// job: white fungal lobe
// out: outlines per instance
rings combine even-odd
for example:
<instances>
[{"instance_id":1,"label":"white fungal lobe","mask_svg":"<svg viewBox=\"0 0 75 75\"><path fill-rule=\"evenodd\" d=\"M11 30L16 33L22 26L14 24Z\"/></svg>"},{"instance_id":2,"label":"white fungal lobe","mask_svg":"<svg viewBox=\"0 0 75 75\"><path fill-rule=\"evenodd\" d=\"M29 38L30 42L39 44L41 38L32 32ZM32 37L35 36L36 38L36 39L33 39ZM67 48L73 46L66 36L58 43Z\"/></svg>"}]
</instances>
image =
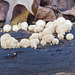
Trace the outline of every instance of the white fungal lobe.
<instances>
[{"instance_id":1,"label":"white fungal lobe","mask_svg":"<svg viewBox=\"0 0 75 75\"><path fill-rule=\"evenodd\" d=\"M52 44L56 45L59 44L59 40L56 38L55 37L52 41Z\"/></svg>"},{"instance_id":2,"label":"white fungal lobe","mask_svg":"<svg viewBox=\"0 0 75 75\"><path fill-rule=\"evenodd\" d=\"M37 26L36 28L35 26L34 32L37 33L41 32L45 29L42 27Z\"/></svg>"},{"instance_id":3,"label":"white fungal lobe","mask_svg":"<svg viewBox=\"0 0 75 75\"><path fill-rule=\"evenodd\" d=\"M70 33L66 35L66 39L68 40L72 40L74 37L75 36L71 33Z\"/></svg>"},{"instance_id":4,"label":"white fungal lobe","mask_svg":"<svg viewBox=\"0 0 75 75\"><path fill-rule=\"evenodd\" d=\"M47 43L43 40L41 40L40 44L43 46L47 45L45 44Z\"/></svg>"},{"instance_id":5,"label":"white fungal lobe","mask_svg":"<svg viewBox=\"0 0 75 75\"><path fill-rule=\"evenodd\" d=\"M20 29L19 28L18 25L13 25L13 26L12 30L16 32Z\"/></svg>"},{"instance_id":6,"label":"white fungal lobe","mask_svg":"<svg viewBox=\"0 0 75 75\"><path fill-rule=\"evenodd\" d=\"M46 35L42 37L42 41L43 40L48 43L52 42L52 41L54 38L55 37L51 34L46 34Z\"/></svg>"},{"instance_id":7,"label":"white fungal lobe","mask_svg":"<svg viewBox=\"0 0 75 75\"><path fill-rule=\"evenodd\" d=\"M22 39L20 42L20 47L25 48L29 47L30 46L29 41L28 39Z\"/></svg>"},{"instance_id":8,"label":"white fungal lobe","mask_svg":"<svg viewBox=\"0 0 75 75\"><path fill-rule=\"evenodd\" d=\"M4 24L3 30L4 32L8 32L11 31L11 25L7 25L9 24L5 25Z\"/></svg>"},{"instance_id":9,"label":"white fungal lobe","mask_svg":"<svg viewBox=\"0 0 75 75\"><path fill-rule=\"evenodd\" d=\"M29 31L34 31L34 30L36 26L37 25L30 25L28 28Z\"/></svg>"},{"instance_id":10,"label":"white fungal lobe","mask_svg":"<svg viewBox=\"0 0 75 75\"><path fill-rule=\"evenodd\" d=\"M27 22L23 22L19 24L19 28L23 30L27 30L28 28L28 23Z\"/></svg>"},{"instance_id":11,"label":"white fungal lobe","mask_svg":"<svg viewBox=\"0 0 75 75\"><path fill-rule=\"evenodd\" d=\"M64 35L63 34L59 34L56 36L60 39L64 39Z\"/></svg>"},{"instance_id":12,"label":"white fungal lobe","mask_svg":"<svg viewBox=\"0 0 75 75\"><path fill-rule=\"evenodd\" d=\"M38 33L34 33L28 38L31 39L38 39Z\"/></svg>"},{"instance_id":13,"label":"white fungal lobe","mask_svg":"<svg viewBox=\"0 0 75 75\"><path fill-rule=\"evenodd\" d=\"M42 20L38 20L36 23L36 26L43 27L45 27L46 23L46 22Z\"/></svg>"}]
</instances>

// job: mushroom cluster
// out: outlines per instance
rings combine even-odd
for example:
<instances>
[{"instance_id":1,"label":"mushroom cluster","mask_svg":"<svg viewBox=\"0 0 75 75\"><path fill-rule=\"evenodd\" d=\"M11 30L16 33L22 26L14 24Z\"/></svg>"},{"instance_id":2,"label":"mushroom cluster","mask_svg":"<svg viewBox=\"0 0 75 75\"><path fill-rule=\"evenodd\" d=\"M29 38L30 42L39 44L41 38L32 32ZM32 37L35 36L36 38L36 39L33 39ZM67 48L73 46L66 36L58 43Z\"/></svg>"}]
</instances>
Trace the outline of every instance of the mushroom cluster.
<instances>
[{"instance_id":1,"label":"mushroom cluster","mask_svg":"<svg viewBox=\"0 0 75 75\"><path fill-rule=\"evenodd\" d=\"M23 39L19 42L14 38L12 37L8 34L3 35L1 38L1 47L5 49L8 48L17 48L21 47L24 48L31 47L35 49L36 49L39 44L42 44L40 45L45 46L47 43L51 45L55 45L59 44L59 39L62 40L64 40L65 33L70 32L72 29L73 24L71 24L73 23L69 20L64 19L66 18L60 17L58 18L52 22L53 21L49 21L46 25L46 22L42 20L38 20L35 24L36 25L29 25L29 27L27 22L18 23L20 24L16 25L12 25L14 26L12 27L9 25L5 25L3 28L4 32L12 31L11 30L11 29L16 32L21 29L22 30L28 30L33 32L31 36L29 38L25 38ZM75 36L71 33L69 33L66 35L66 39L68 40L72 40L74 37ZM54 36L54 34L55 33L58 35ZM7 38L8 36L9 38L10 39ZM6 40L8 41L5 41Z\"/></svg>"}]
</instances>

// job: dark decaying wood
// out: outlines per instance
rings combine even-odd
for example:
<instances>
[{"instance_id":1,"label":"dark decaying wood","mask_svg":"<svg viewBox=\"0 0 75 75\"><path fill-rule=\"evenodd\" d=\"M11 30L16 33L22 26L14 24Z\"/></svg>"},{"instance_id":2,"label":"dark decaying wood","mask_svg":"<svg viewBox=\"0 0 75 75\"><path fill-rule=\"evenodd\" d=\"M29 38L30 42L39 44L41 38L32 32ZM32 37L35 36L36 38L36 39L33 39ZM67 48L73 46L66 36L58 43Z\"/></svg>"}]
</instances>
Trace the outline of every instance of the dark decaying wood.
<instances>
[{"instance_id":1,"label":"dark decaying wood","mask_svg":"<svg viewBox=\"0 0 75 75\"><path fill-rule=\"evenodd\" d=\"M61 74L66 75L75 75L74 71L75 73L75 38L71 41L66 41L68 40L60 41L60 44L59 45L51 46L47 45L43 47L42 48L39 44L38 49L35 50L31 48L29 48L23 49L25 48L14 49L8 50L10 49L4 50L0 47L0 75L63 75ZM25 31L20 31L16 33L12 32L9 33L14 37L17 38L21 37L20 38L28 37L32 34L29 32L29 35L24 35L26 34ZM75 24L73 27L73 30L71 31L74 35L75 37ZM0 33L0 37L3 34L5 33ZM13 54L16 53L16 55Z\"/></svg>"}]
</instances>

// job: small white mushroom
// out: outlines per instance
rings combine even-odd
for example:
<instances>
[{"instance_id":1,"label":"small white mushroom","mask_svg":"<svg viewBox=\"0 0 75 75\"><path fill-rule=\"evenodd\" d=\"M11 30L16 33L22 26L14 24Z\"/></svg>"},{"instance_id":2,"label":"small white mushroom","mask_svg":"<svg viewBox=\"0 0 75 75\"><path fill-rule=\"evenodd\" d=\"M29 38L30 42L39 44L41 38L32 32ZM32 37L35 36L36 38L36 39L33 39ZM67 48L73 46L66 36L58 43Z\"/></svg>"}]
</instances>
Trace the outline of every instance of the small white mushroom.
<instances>
[{"instance_id":1,"label":"small white mushroom","mask_svg":"<svg viewBox=\"0 0 75 75\"><path fill-rule=\"evenodd\" d=\"M56 45L59 44L59 40L56 38L55 37L52 41L52 44Z\"/></svg>"},{"instance_id":2,"label":"small white mushroom","mask_svg":"<svg viewBox=\"0 0 75 75\"><path fill-rule=\"evenodd\" d=\"M30 47L36 49L38 44L39 44L39 40L37 39L31 39L30 42Z\"/></svg>"},{"instance_id":3,"label":"small white mushroom","mask_svg":"<svg viewBox=\"0 0 75 75\"><path fill-rule=\"evenodd\" d=\"M63 34L59 34L56 36L60 39L64 39L64 35Z\"/></svg>"},{"instance_id":4,"label":"small white mushroom","mask_svg":"<svg viewBox=\"0 0 75 75\"><path fill-rule=\"evenodd\" d=\"M19 24L19 28L23 30L27 30L28 26L28 23L27 22L23 22Z\"/></svg>"},{"instance_id":5,"label":"small white mushroom","mask_svg":"<svg viewBox=\"0 0 75 75\"><path fill-rule=\"evenodd\" d=\"M34 33L28 38L31 39L38 39L38 33Z\"/></svg>"},{"instance_id":6,"label":"small white mushroom","mask_svg":"<svg viewBox=\"0 0 75 75\"><path fill-rule=\"evenodd\" d=\"M30 25L28 28L29 31L34 31L34 30L36 26L37 25Z\"/></svg>"},{"instance_id":7,"label":"small white mushroom","mask_svg":"<svg viewBox=\"0 0 75 75\"><path fill-rule=\"evenodd\" d=\"M34 32L37 33L41 32L45 29L42 27L37 26L36 28L35 26Z\"/></svg>"},{"instance_id":8,"label":"small white mushroom","mask_svg":"<svg viewBox=\"0 0 75 75\"><path fill-rule=\"evenodd\" d=\"M7 25L9 24L5 25L4 24L3 30L4 32L8 32L11 31L11 25Z\"/></svg>"},{"instance_id":9,"label":"small white mushroom","mask_svg":"<svg viewBox=\"0 0 75 75\"><path fill-rule=\"evenodd\" d=\"M26 48L30 46L29 41L28 39L23 39L21 40L19 45L21 46L19 47Z\"/></svg>"},{"instance_id":10,"label":"small white mushroom","mask_svg":"<svg viewBox=\"0 0 75 75\"><path fill-rule=\"evenodd\" d=\"M68 40L72 40L74 37L75 36L71 33L70 33L66 35L66 39Z\"/></svg>"},{"instance_id":11,"label":"small white mushroom","mask_svg":"<svg viewBox=\"0 0 75 75\"><path fill-rule=\"evenodd\" d=\"M36 22L36 26L45 27L46 23L44 20L39 20Z\"/></svg>"},{"instance_id":12,"label":"small white mushroom","mask_svg":"<svg viewBox=\"0 0 75 75\"><path fill-rule=\"evenodd\" d=\"M46 34L46 35L42 37L42 41L43 40L47 43L51 43L54 38L55 37L51 34Z\"/></svg>"},{"instance_id":13,"label":"small white mushroom","mask_svg":"<svg viewBox=\"0 0 75 75\"><path fill-rule=\"evenodd\" d=\"M51 32L49 28L45 28L42 33L42 37L43 36L47 34L52 34L52 30Z\"/></svg>"},{"instance_id":14,"label":"small white mushroom","mask_svg":"<svg viewBox=\"0 0 75 75\"><path fill-rule=\"evenodd\" d=\"M18 25L13 25L12 31L13 30L15 32L17 32L19 29Z\"/></svg>"},{"instance_id":15,"label":"small white mushroom","mask_svg":"<svg viewBox=\"0 0 75 75\"><path fill-rule=\"evenodd\" d=\"M40 44L43 46L47 45L45 44L47 43L43 40L41 40Z\"/></svg>"},{"instance_id":16,"label":"small white mushroom","mask_svg":"<svg viewBox=\"0 0 75 75\"><path fill-rule=\"evenodd\" d=\"M5 34L1 36L1 47L4 49L10 48L8 49L15 48L19 48L19 44L17 40L9 35L10 34Z\"/></svg>"}]
</instances>

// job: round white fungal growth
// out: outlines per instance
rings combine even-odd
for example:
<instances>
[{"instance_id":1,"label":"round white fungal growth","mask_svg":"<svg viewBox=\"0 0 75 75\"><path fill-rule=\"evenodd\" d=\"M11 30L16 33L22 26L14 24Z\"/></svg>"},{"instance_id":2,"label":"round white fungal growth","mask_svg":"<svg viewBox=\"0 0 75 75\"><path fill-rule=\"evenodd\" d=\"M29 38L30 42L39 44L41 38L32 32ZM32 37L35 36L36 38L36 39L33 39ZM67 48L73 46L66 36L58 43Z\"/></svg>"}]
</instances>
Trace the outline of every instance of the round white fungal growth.
<instances>
[{"instance_id":1,"label":"round white fungal growth","mask_svg":"<svg viewBox=\"0 0 75 75\"><path fill-rule=\"evenodd\" d=\"M50 21L46 24L45 28L46 26L47 28L52 25L54 24L52 23L54 22Z\"/></svg>"},{"instance_id":2,"label":"round white fungal growth","mask_svg":"<svg viewBox=\"0 0 75 75\"><path fill-rule=\"evenodd\" d=\"M64 35L63 34L59 34L56 36L60 39L64 39Z\"/></svg>"},{"instance_id":3,"label":"round white fungal growth","mask_svg":"<svg viewBox=\"0 0 75 75\"><path fill-rule=\"evenodd\" d=\"M46 34L46 35L42 37L42 41L43 40L47 43L51 43L54 38L55 37L51 34Z\"/></svg>"},{"instance_id":4,"label":"round white fungal growth","mask_svg":"<svg viewBox=\"0 0 75 75\"><path fill-rule=\"evenodd\" d=\"M52 41L53 44L55 45L59 44L59 40L56 38L55 37Z\"/></svg>"},{"instance_id":5,"label":"round white fungal growth","mask_svg":"<svg viewBox=\"0 0 75 75\"><path fill-rule=\"evenodd\" d=\"M19 29L18 25L13 25L12 31L13 30L15 32L17 32Z\"/></svg>"},{"instance_id":6,"label":"round white fungal growth","mask_svg":"<svg viewBox=\"0 0 75 75\"><path fill-rule=\"evenodd\" d=\"M5 34L1 36L1 47L4 49L10 48L8 49L15 48L19 48L19 44L17 40L9 35L10 34Z\"/></svg>"},{"instance_id":7,"label":"round white fungal growth","mask_svg":"<svg viewBox=\"0 0 75 75\"><path fill-rule=\"evenodd\" d=\"M21 46L19 47L26 48L30 46L29 41L28 39L23 39L21 40L19 45Z\"/></svg>"},{"instance_id":8,"label":"round white fungal growth","mask_svg":"<svg viewBox=\"0 0 75 75\"><path fill-rule=\"evenodd\" d=\"M65 34L65 28L67 27L63 27L65 26L61 24L57 26L56 29L56 33L59 34Z\"/></svg>"},{"instance_id":9,"label":"round white fungal growth","mask_svg":"<svg viewBox=\"0 0 75 75\"><path fill-rule=\"evenodd\" d=\"M7 48L11 49L12 48L19 48L19 44L18 40L14 39L16 38L10 37L6 42L6 44Z\"/></svg>"},{"instance_id":10,"label":"round white fungal growth","mask_svg":"<svg viewBox=\"0 0 75 75\"><path fill-rule=\"evenodd\" d=\"M44 20L38 20L36 23L36 25L41 27L45 27L46 23Z\"/></svg>"},{"instance_id":11,"label":"round white fungal growth","mask_svg":"<svg viewBox=\"0 0 75 75\"><path fill-rule=\"evenodd\" d=\"M34 31L34 30L36 26L37 25L30 25L28 28L29 31Z\"/></svg>"},{"instance_id":12,"label":"round white fungal growth","mask_svg":"<svg viewBox=\"0 0 75 75\"><path fill-rule=\"evenodd\" d=\"M1 42L4 41L5 41L11 37L11 35L7 33L1 36Z\"/></svg>"},{"instance_id":13,"label":"round white fungal growth","mask_svg":"<svg viewBox=\"0 0 75 75\"><path fill-rule=\"evenodd\" d=\"M11 25L7 25L9 24L6 25L5 24L3 28L4 32L8 32L11 31Z\"/></svg>"},{"instance_id":14,"label":"round white fungal growth","mask_svg":"<svg viewBox=\"0 0 75 75\"><path fill-rule=\"evenodd\" d=\"M42 27L37 26L36 28L35 26L34 32L37 33L41 32L45 29Z\"/></svg>"},{"instance_id":15,"label":"round white fungal growth","mask_svg":"<svg viewBox=\"0 0 75 75\"><path fill-rule=\"evenodd\" d=\"M43 36L47 34L52 34L52 32L49 28L45 28L42 33L42 37Z\"/></svg>"},{"instance_id":16,"label":"round white fungal growth","mask_svg":"<svg viewBox=\"0 0 75 75\"><path fill-rule=\"evenodd\" d=\"M57 18L58 23L64 23L65 19L64 17L61 17Z\"/></svg>"},{"instance_id":17,"label":"round white fungal growth","mask_svg":"<svg viewBox=\"0 0 75 75\"><path fill-rule=\"evenodd\" d=\"M38 37L41 41L42 37L42 32L41 32L38 34Z\"/></svg>"},{"instance_id":18,"label":"round white fungal growth","mask_svg":"<svg viewBox=\"0 0 75 75\"><path fill-rule=\"evenodd\" d=\"M38 44L39 44L39 40L37 39L31 39L30 42L30 47L36 49Z\"/></svg>"},{"instance_id":19,"label":"round white fungal growth","mask_svg":"<svg viewBox=\"0 0 75 75\"><path fill-rule=\"evenodd\" d=\"M31 39L38 39L38 33L34 33L28 38Z\"/></svg>"},{"instance_id":20,"label":"round white fungal growth","mask_svg":"<svg viewBox=\"0 0 75 75\"><path fill-rule=\"evenodd\" d=\"M20 25L20 29L25 30L29 29L28 28L28 23L27 22L23 22L18 25Z\"/></svg>"},{"instance_id":21,"label":"round white fungal growth","mask_svg":"<svg viewBox=\"0 0 75 75\"><path fill-rule=\"evenodd\" d=\"M45 44L47 43L43 40L41 40L40 44L43 46L47 45Z\"/></svg>"},{"instance_id":22,"label":"round white fungal growth","mask_svg":"<svg viewBox=\"0 0 75 75\"><path fill-rule=\"evenodd\" d=\"M66 39L68 40L72 40L74 37L75 36L71 33L70 33L66 35Z\"/></svg>"}]
</instances>

